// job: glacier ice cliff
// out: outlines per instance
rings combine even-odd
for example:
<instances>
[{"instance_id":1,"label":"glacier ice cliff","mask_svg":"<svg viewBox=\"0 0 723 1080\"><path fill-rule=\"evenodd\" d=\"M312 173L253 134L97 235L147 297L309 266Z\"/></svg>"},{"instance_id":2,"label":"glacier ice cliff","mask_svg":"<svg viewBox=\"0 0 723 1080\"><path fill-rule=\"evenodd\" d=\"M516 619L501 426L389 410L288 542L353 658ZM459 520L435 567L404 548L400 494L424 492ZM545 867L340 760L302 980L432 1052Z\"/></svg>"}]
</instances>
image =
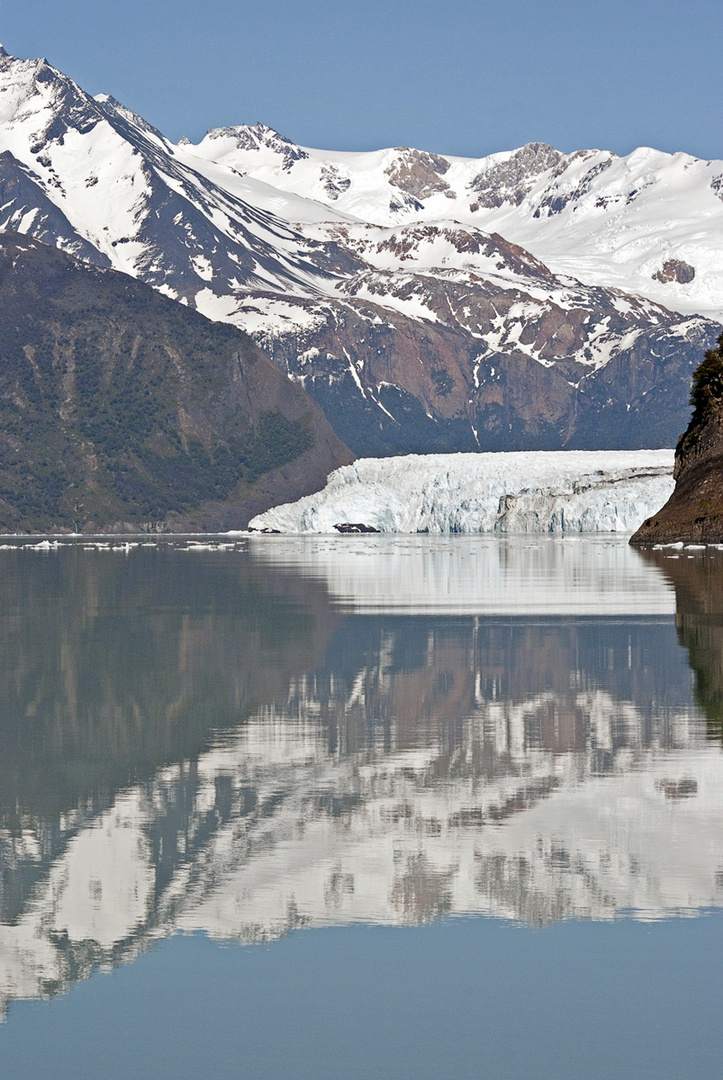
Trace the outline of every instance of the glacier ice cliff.
<instances>
[{"instance_id":1,"label":"glacier ice cliff","mask_svg":"<svg viewBox=\"0 0 723 1080\"><path fill-rule=\"evenodd\" d=\"M391 458L364 458L332 472L323 491L258 515L250 523L251 530L287 533L328 533L348 531L345 526L385 533L538 533L563 534L631 532L666 502L673 488L673 449L624 451L567 451L413 455Z\"/></svg>"}]
</instances>

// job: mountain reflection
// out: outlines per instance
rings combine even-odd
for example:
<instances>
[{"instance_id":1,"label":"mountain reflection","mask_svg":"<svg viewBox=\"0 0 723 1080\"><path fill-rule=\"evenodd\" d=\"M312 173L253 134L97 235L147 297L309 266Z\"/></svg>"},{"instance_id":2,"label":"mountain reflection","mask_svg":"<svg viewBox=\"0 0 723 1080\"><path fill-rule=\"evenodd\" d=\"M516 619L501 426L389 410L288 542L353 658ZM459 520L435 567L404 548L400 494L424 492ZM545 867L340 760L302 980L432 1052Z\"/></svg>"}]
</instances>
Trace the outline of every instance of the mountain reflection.
<instances>
[{"instance_id":1,"label":"mountain reflection","mask_svg":"<svg viewBox=\"0 0 723 1080\"><path fill-rule=\"evenodd\" d=\"M246 942L272 939L298 926L363 922L414 924L446 914L478 913L542 924L565 917L607 919L626 911L645 918L694 913L723 899L723 754L695 708L689 668L667 611L675 588L679 639L689 650L701 708L720 723L721 633L709 597L723 594L723 572L698 559L651 565L618 542L592 556L590 545L428 541L391 551L422 583L387 581L386 600L373 568L383 546L338 541L293 548L270 541L207 551L163 543L119 553L68 546L45 554L24 550L1 551L0 590L0 1001L56 993L98 965L119 963L177 929ZM585 611L595 576L613 583L602 613ZM543 595L555 596L553 616L542 614Z\"/></svg>"},{"instance_id":2,"label":"mountain reflection","mask_svg":"<svg viewBox=\"0 0 723 1080\"><path fill-rule=\"evenodd\" d=\"M723 551L713 548L686 548L682 552L670 548L643 552L646 559L658 568L674 588L676 597L676 626L680 644L688 650L689 662L695 677L695 699L707 719L711 733L723 738Z\"/></svg>"}]
</instances>

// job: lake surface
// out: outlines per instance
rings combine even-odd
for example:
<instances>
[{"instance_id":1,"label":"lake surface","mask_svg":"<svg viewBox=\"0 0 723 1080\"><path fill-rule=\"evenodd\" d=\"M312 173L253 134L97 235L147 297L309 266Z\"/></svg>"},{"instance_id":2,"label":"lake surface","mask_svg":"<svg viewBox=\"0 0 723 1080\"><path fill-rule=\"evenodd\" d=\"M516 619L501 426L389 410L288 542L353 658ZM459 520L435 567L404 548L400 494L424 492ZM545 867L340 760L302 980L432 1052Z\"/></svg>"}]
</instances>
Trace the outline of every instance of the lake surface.
<instances>
[{"instance_id":1,"label":"lake surface","mask_svg":"<svg viewBox=\"0 0 723 1080\"><path fill-rule=\"evenodd\" d=\"M269 537L232 540L5 542L0 551L0 1075L15 1078L383 1078L389 1080L493 1078L721 1080L723 927L723 551L684 549L640 554L620 540L468 537Z\"/></svg>"}]
</instances>

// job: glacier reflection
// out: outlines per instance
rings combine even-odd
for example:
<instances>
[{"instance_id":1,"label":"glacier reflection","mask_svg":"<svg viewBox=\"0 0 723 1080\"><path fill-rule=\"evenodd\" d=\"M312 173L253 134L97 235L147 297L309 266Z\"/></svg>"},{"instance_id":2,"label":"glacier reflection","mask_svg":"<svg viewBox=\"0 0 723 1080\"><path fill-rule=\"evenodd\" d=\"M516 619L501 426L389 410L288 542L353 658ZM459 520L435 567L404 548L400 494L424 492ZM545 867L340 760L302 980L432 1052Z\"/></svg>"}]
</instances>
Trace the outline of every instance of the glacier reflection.
<instances>
[{"instance_id":1,"label":"glacier reflection","mask_svg":"<svg viewBox=\"0 0 723 1080\"><path fill-rule=\"evenodd\" d=\"M373 566L381 570L381 546L347 538L294 548L269 538L230 551L191 552L176 544L135 552L126 558L69 548L43 558L19 552L2 553L0 668L5 703L0 734L0 1000L53 994L100 965L115 965L177 930L244 942L269 940L300 926L363 923L414 924L446 914L475 913L542 924L561 918L609 919L624 913L647 919L697 914L723 899L723 752L708 727L700 686L720 685L723 642L716 631L693 657L709 612L714 555L687 560L644 559L618 542L597 554L588 545L436 541L396 549L417 584L386 578L386 592L378 592ZM614 581L613 598L603 611L589 610L591 563L600 581ZM483 582L503 582L479 614L467 614ZM414 597L426 588L427 614L416 614ZM691 650L700 712L682 644ZM545 595L555 596L554 616L540 611ZM670 609L676 594L679 643Z\"/></svg>"},{"instance_id":2,"label":"glacier reflection","mask_svg":"<svg viewBox=\"0 0 723 1080\"><path fill-rule=\"evenodd\" d=\"M338 537L286 535L250 539L250 550L259 564L290 570L324 583L336 605L358 613L411 611L416 614L534 615L603 614L672 614L676 608L673 588L620 539L607 536L568 538L564 542L543 536L505 538L484 536L367 535Z\"/></svg>"}]
</instances>

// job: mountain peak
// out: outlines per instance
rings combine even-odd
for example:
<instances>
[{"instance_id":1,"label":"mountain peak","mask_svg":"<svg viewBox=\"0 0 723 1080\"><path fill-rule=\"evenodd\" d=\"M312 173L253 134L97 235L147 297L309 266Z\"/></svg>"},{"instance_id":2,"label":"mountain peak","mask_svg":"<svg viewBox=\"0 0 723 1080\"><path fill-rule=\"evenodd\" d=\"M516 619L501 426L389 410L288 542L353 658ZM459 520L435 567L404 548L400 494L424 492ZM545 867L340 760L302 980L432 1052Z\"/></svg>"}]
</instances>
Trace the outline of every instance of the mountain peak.
<instances>
[{"instance_id":1,"label":"mountain peak","mask_svg":"<svg viewBox=\"0 0 723 1080\"><path fill-rule=\"evenodd\" d=\"M124 105L112 96L106 93L100 93L93 98L94 103L99 106L102 114L113 122L119 118L125 122L129 122L141 131L154 136L163 143L167 143L166 136L137 113Z\"/></svg>"},{"instance_id":2,"label":"mountain peak","mask_svg":"<svg viewBox=\"0 0 723 1080\"><path fill-rule=\"evenodd\" d=\"M506 155L494 156L486 161L485 167L470 183L470 189L477 195L477 204L489 209L497 208L505 204L520 206L537 179L542 173L559 168L566 159L564 154L546 143L531 142Z\"/></svg>"},{"instance_id":3,"label":"mountain peak","mask_svg":"<svg viewBox=\"0 0 723 1080\"><path fill-rule=\"evenodd\" d=\"M206 133L206 138L213 140L225 138L234 138L241 149L256 149L261 145L273 147L280 146L291 146L295 145L288 138L264 123L258 121L250 125L232 125L209 129Z\"/></svg>"},{"instance_id":4,"label":"mountain peak","mask_svg":"<svg viewBox=\"0 0 723 1080\"><path fill-rule=\"evenodd\" d=\"M205 138L212 141L225 139L232 140L236 149L246 151L270 150L281 158L283 170L288 171L296 161L308 159L309 154L286 137L267 125L258 121L252 125L242 125L222 127L208 130Z\"/></svg>"}]
</instances>

